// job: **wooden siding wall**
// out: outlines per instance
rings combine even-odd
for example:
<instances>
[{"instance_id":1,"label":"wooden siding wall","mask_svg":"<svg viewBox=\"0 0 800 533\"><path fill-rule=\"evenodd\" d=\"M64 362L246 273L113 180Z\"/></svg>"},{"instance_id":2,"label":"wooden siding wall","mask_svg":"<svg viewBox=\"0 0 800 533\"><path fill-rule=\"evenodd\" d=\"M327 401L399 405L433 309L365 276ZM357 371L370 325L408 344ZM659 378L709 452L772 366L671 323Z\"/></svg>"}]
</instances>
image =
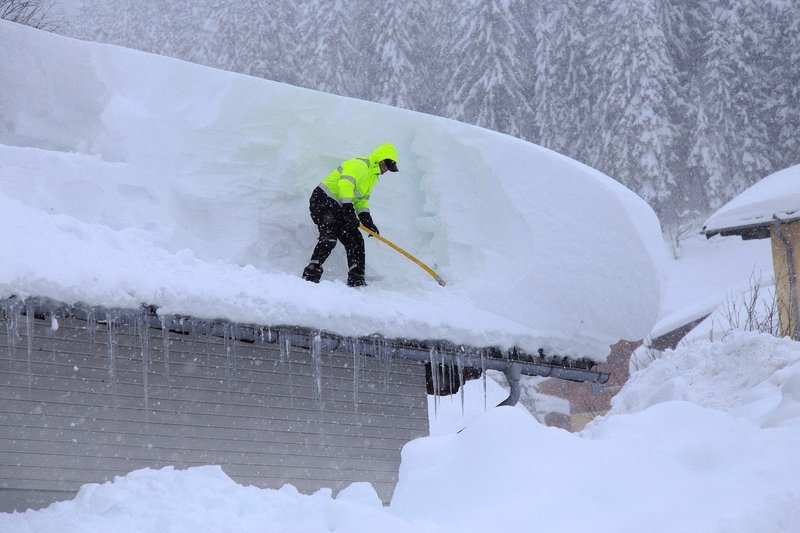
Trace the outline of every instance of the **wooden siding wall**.
<instances>
[{"instance_id":1,"label":"wooden siding wall","mask_svg":"<svg viewBox=\"0 0 800 533\"><path fill-rule=\"evenodd\" d=\"M776 300L779 312L781 334L794 338L798 338L798 326L794 319L794 311L792 306L793 298L800 301L800 280L795 281L794 292L790 280L788 245L791 250L792 266L796 276L800 273L800 222L794 222L787 224L781 224L780 238L774 226L770 227L774 274L776 282Z\"/></svg>"},{"instance_id":2,"label":"wooden siding wall","mask_svg":"<svg viewBox=\"0 0 800 533\"><path fill-rule=\"evenodd\" d=\"M428 434L424 365L406 360L388 361L338 352L324 353L316 361L308 350L292 347L287 351L274 342L247 343L205 335L186 335L128 324L112 326L71 318L60 318L55 330L49 317L30 320L22 312L0 324L0 511L41 507L61 499L71 498L83 483L104 482L139 468L172 465L178 468L217 463L238 483L276 489L289 482L305 493L325 486L337 491L355 481L370 481L386 503L390 500L397 478L401 447L411 439Z\"/></svg>"}]
</instances>

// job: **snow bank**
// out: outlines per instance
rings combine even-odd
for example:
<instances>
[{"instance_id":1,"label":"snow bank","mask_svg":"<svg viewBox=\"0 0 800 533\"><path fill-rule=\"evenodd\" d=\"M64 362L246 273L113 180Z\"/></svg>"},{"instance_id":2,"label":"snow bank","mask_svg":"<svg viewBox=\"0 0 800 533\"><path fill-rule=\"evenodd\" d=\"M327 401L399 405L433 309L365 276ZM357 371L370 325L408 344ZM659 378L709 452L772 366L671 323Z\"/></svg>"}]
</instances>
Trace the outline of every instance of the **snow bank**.
<instances>
[{"instance_id":1,"label":"snow bank","mask_svg":"<svg viewBox=\"0 0 800 533\"><path fill-rule=\"evenodd\" d=\"M695 342L689 347L671 351L650 363L645 370L633 374L621 393L613 399L611 414L637 412L662 402L687 401L705 407L722 410L734 416L744 418L763 427L779 427L793 425L800 431L800 344L787 338L777 338L766 334L733 331L719 342Z\"/></svg>"},{"instance_id":2,"label":"snow bank","mask_svg":"<svg viewBox=\"0 0 800 533\"><path fill-rule=\"evenodd\" d=\"M4 181L0 196L0 236L10 250L0 270L0 292L129 307L148 302L168 312L272 324L292 324L326 329L346 335L381 334L392 337L439 338L474 345L511 345L603 359L615 340L643 338L656 320L659 307L661 242L658 222L649 207L634 194L602 174L548 150L503 135L432 116L306 90L125 49L77 41L0 21L0 45L15 52L0 58L3 97L0 102L0 158ZM341 249L328 261L322 284L313 287L297 277L309 258L317 233L306 212L309 192L342 158L364 154L386 140L398 145L401 172L384 177L372 196L374 217L383 234L436 268L449 284L441 289L411 262L369 238L367 243L369 288L351 291L343 283L345 263Z\"/></svg>"},{"instance_id":3,"label":"snow bank","mask_svg":"<svg viewBox=\"0 0 800 533\"><path fill-rule=\"evenodd\" d=\"M0 530L22 532L140 533L145 532L198 533L202 532L231 533L278 531L304 532L331 531L372 533L377 529L388 532L409 531L410 523L386 513L375 490L367 483L357 483L341 491L334 500L330 490L324 489L310 496L300 494L289 484L278 490L266 490L235 484L218 466L204 466L178 471L169 466L159 470L145 469L136 471L107 483L84 485L73 501L55 503L43 511L0 515Z\"/></svg>"},{"instance_id":4,"label":"snow bank","mask_svg":"<svg viewBox=\"0 0 800 533\"><path fill-rule=\"evenodd\" d=\"M399 483L390 507L394 514L446 524L450 531L488 531L500 525L512 531L602 531L629 532L795 531L800 521L800 494L795 474L800 470L800 459L794 451L800 443L800 343L765 335L740 333L729 336L724 342L699 344L664 354L663 358L635 374L614 400L612 413L591 423L580 435L539 425L523 410L497 407L459 433L416 440L404 448Z\"/></svg>"}]
</instances>

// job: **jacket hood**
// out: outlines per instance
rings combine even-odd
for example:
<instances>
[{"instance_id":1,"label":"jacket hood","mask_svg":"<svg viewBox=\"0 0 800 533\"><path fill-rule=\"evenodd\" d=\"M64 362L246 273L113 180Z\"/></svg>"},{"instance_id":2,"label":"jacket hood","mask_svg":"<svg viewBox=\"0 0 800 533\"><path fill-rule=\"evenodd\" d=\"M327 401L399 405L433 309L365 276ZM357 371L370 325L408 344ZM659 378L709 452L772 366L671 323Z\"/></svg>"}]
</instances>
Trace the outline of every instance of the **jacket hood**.
<instances>
[{"instance_id":1,"label":"jacket hood","mask_svg":"<svg viewBox=\"0 0 800 533\"><path fill-rule=\"evenodd\" d=\"M372 165L377 165L381 161L385 159L390 159L396 163L397 163L397 151L393 144L386 143L381 145L373 151L369 158Z\"/></svg>"}]
</instances>

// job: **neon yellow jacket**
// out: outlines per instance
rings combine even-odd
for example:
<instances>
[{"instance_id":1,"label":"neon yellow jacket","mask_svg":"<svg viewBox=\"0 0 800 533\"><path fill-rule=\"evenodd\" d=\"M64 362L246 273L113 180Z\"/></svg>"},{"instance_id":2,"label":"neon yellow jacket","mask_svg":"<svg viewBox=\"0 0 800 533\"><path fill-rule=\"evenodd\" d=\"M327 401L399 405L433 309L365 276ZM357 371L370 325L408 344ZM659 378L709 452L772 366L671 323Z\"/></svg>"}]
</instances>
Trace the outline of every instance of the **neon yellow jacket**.
<instances>
[{"instance_id":1,"label":"neon yellow jacket","mask_svg":"<svg viewBox=\"0 0 800 533\"><path fill-rule=\"evenodd\" d=\"M369 157L358 157L346 160L322 180L320 186L329 196L341 204L352 203L357 213L369 212L369 198L372 190L380 178L379 162L385 159L390 159L397 162L397 152L393 144L384 144L378 147Z\"/></svg>"}]
</instances>

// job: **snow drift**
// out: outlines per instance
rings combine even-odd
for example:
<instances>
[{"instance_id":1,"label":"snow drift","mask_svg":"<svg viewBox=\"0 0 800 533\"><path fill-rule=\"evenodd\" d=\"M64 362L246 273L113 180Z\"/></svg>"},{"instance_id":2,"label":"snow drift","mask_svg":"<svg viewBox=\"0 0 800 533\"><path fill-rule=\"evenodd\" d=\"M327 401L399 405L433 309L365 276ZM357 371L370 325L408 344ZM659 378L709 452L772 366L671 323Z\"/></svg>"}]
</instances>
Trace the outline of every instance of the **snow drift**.
<instances>
[{"instance_id":1,"label":"snow drift","mask_svg":"<svg viewBox=\"0 0 800 533\"><path fill-rule=\"evenodd\" d=\"M0 194L0 237L11 251L0 266L0 293L127 307L150 303L167 312L274 325L289 324L326 329L340 334L443 339L465 344L510 346L604 359L612 342L646 336L659 315L661 233L654 213L639 197L601 173L551 151L501 134L440 118L289 86L112 46L77 41L1 21L0 46L15 53L0 57L0 161L4 173ZM343 283L345 258L339 249L329 260L320 286L299 279L317 236L306 209L310 190L344 158L360 155L389 140L398 146L400 173L383 176L372 197L373 215L383 234L433 265L449 283L442 289L413 264L371 239L367 243L367 289L350 291Z\"/></svg>"}]
</instances>

